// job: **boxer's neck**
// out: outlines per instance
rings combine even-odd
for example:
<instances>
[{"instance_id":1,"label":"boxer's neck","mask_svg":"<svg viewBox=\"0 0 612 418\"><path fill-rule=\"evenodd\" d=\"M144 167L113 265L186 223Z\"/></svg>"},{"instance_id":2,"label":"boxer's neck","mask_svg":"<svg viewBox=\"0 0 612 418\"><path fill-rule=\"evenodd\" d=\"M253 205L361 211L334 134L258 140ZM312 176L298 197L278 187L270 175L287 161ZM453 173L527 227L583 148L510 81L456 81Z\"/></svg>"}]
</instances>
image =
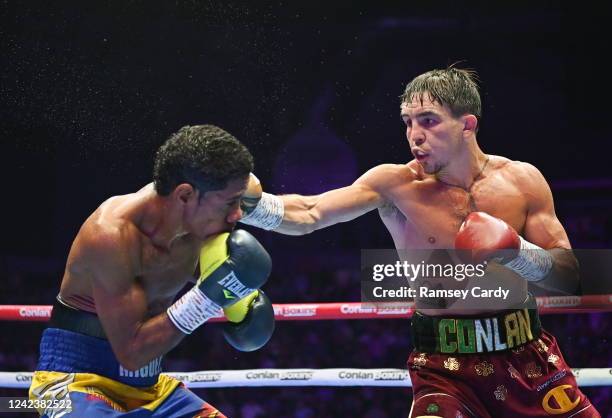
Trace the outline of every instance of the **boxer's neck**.
<instances>
[{"instance_id":1,"label":"boxer's neck","mask_svg":"<svg viewBox=\"0 0 612 418\"><path fill-rule=\"evenodd\" d=\"M174 242L187 234L183 227L182 216L182 211L176 209L169 197L161 196L154 192L145 197L144 211L140 227L143 232L151 241L153 245L161 250L168 251L170 250Z\"/></svg>"},{"instance_id":2,"label":"boxer's neck","mask_svg":"<svg viewBox=\"0 0 612 418\"><path fill-rule=\"evenodd\" d=\"M488 161L488 157L479 147L475 140L469 143L461 152L453 156L451 161L447 166L443 168L435 175L437 180L447 185L461 188L467 191L469 191L473 184L483 173Z\"/></svg>"}]
</instances>

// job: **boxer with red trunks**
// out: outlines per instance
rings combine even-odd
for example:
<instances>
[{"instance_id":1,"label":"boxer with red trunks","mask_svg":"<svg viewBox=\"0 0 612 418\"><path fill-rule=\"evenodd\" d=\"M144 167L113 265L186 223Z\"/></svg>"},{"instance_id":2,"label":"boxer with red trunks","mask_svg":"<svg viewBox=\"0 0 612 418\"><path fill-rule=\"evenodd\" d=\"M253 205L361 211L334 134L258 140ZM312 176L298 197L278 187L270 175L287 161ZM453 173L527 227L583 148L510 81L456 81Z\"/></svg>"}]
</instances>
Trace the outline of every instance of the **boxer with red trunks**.
<instances>
[{"instance_id":1,"label":"boxer with red trunks","mask_svg":"<svg viewBox=\"0 0 612 418\"><path fill-rule=\"evenodd\" d=\"M407 85L401 101L401 117L406 127L406 136L414 159L405 165L383 164L369 170L351 185L314 196L289 195L277 196L262 192L260 182L252 175L245 200L250 206L242 222L289 235L300 235L356 218L376 208L398 250L459 248L471 250L476 262L488 262L487 271L500 284L514 289L525 302L520 306L495 310L476 307L431 307L419 309L412 322L412 334L415 346L408 363L413 385L414 397L410 417L600 417L595 408L578 388L570 368L566 364L553 336L542 330L533 300L528 291L528 282L547 290L572 294L579 286L578 266L565 230L556 216L551 191L540 171L530 164L484 153L476 140L481 114L481 100L473 71L451 67L420 74Z\"/></svg>"}]
</instances>

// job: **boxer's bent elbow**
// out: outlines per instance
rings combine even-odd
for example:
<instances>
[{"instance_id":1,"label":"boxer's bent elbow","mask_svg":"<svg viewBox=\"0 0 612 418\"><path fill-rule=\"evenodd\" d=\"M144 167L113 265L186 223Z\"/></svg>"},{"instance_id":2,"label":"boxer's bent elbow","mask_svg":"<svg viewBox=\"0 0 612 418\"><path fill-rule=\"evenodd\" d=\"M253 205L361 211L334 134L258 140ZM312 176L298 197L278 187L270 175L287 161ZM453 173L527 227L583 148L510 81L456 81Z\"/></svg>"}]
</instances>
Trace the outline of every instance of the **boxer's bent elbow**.
<instances>
[{"instance_id":1,"label":"boxer's bent elbow","mask_svg":"<svg viewBox=\"0 0 612 418\"><path fill-rule=\"evenodd\" d=\"M574 255L573 251L564 249L560 249L556 250L553 250L553 256L557 265L557 269L561 271L560 275L562 278L562 285L560 290L568 294L575 294L580 288L580 266L578 260Z\"/></svg>"},{"instance_id":2,"label":"boxer's bent elbow","mask_svg":"<svg viewBox=\"0 0 612 418\"><path fill-rule=\"evenodd\" d=\"M549 251L553 258L553 268L546 278L536 284L541 288L561 293L567 295L574 295L580 288L580 265L572 250L561 248L554 248Z\"/></svg>"},{"instance_id":3,"label":"boxer's bent elbow","mask_svg":"<svg viewBox=\"0 0 612 418\"><path fill-rule=\"evenodd\" d=\"M155 359L155 357L150 358L146 358L142 357L140 358L132 356L126 356L122 359L117 356L118 361L123 368L128 371L135 371L147 366L150 365L151 361Z\"/></svg>"},{"instance_id":4,"label":"boxer's bent elbow","mask_svg":"<svg viewBox=\"0 0 612 418\"><path fill-rule=\"evenodd\" d=\"M145 363L140 361L132 356L127 354L123 355L119 354L120 353L115 353L118 361L123 368L129 371L133 371L137 370L142 367Z\"/></svg>"},{"instance_id":5,"label":"boxer's bent elbow","mask_svg":"<svg viewBox=\"0 0 612 418\"><path fill-rule=\"evenodd\" d=\"M149 364L149 362L155 357L149 358L141 354L143 351L135 344L131 344L119 350L115 350L115 355L118 361L126 370L133 371L137 370Z\"/></svg>"}]
</instances>

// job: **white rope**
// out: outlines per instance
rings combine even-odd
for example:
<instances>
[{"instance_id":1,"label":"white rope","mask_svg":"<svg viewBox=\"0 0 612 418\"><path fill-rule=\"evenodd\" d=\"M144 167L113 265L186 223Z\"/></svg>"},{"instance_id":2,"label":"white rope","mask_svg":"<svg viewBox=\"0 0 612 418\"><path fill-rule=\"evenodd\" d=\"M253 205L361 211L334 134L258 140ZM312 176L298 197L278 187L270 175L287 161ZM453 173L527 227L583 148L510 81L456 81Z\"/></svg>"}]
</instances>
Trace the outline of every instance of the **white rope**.
<instances>
[{"instance_id":1,"label":"white rope","mask_svg":"<svg viewBox=\"0 0 612 418\"><path fill-rule=\"evenodd\" d=\"M333 368L331 369L259 369L182 372L171 372L167 374L183 382L187 387L194 388L253 387L313 386L348 386L411 387L408 370L390 368L374 369ZM612 385L612 368L579 368L573 370L579 386L605 386ZM28 388L32 379L32 372L0 372L0 387L9 388Z\"/></svg>"}]
</instances>

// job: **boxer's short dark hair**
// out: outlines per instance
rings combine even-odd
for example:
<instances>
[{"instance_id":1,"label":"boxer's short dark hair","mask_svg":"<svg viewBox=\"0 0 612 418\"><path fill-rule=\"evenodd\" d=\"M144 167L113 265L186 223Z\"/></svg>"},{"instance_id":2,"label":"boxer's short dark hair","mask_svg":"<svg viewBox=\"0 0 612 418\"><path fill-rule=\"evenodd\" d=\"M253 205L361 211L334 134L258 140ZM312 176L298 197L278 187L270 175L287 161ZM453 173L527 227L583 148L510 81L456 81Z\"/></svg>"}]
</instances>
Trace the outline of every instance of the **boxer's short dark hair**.
<instances>
[{"instance_id":1,"label":"boxer's short dark hair","mask_svg":"<svg viewBox=\"0 0 612 418\"><path fill-rule=\"evenodd\" d=\"M451 66L445 69L440 69L432 70L418 76L408 83L401 98L402 103L411 101L416 98L423 102L423 98L427 94L435 101L443 105L447 105L454 117L458 117L467 114L474 114L479 120L482 115L482 105L477 83L478 78L475 71L467 69L462 69Z\"/></svg>"},{"instance_id":2,"label":"boxer's short dark hair","mask_svg":"<svg viewBox=\"0 0 612 418\"><path fill-rule=\"evenodd\" d=\"M246 147L232 135L219 127L212 125L198 125L194 126L185 126L171 136L157 151L154 166L153 176L155 188L158 194L164 196L169 195L180 183L189 183L203 196L205 192L224 189L231 180L242 178L246 178L253 169L253 157Z\"/></svg>"}]
</instances>

